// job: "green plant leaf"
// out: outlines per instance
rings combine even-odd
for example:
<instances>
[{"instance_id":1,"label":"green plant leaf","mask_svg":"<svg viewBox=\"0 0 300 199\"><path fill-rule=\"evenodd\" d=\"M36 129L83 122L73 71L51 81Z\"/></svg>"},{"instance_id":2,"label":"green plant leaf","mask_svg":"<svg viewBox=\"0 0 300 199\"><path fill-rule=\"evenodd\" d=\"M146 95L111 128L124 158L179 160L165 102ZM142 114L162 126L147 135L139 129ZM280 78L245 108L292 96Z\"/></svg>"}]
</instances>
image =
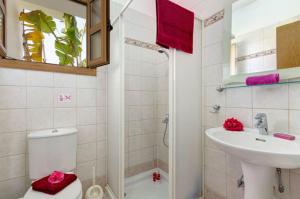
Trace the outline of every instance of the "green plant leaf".
<instances>
[{"instance_id":1,"label":"green plant leaf","mask_svg":"<svg viewBox=\"0 0 300 199\"><path fill-rule=\"evenodd\" d=\"M56 23L54 22L52 17L47 15L42 11L40 10L33 10L35 11L27 12L21 12L20 15L19 20L27 23L26 26L35 28L35 29L44 33L51 33L55 31L56 27Z\"/></svg>"},{"instance_id":2,"label":"green plant leaf","mask_svg":"<svg viewBox=\"0 0 300 199\"><path fill-rule=\"evenodd\" d=\"M73 65L73 59L74 61L73 57L70 56L66 54L61 52L61 51L56 50L55 52L56 54L59 58L59 64L64 65Z\"/></svg>"},{"instance_id":3,"label":"green plant leaf","mask_svg":"<svg viewBox=\"0 0 300 199\"><path fill-rule=\"evenodd\" d=\"M81 39L82 35L77 26L77 22L75 17L71 15L65 13L63 16L65 27L62 31L62 36L61 36L56 40L55 45L56 50L60 60L60 62L64 62L73 65L76 60L78 66L80 64L79 59L81 55L82 51L82 46L81 48L82 43ZM69 61L72 57L73 61Z\"/></svg>"},{"instance_id":4,"label":"green plant leaf","mask_svg":"<svg viewBox=\"0 0 300 199\"><path fill-rule=\"evenodd\" d=\"M24 58L29 59L32 61L42 62L43 58L43 41L44 37L43 33L48 33L55 34L54 32L56 28L56 24L51 16L47 16L45 13L40 10L33 10L35 11L27 12L21 12L19 18L19 20L23 22L25 28L23 36L24 40L24 45L25 54Z\"/></svg>"}]
</instances>

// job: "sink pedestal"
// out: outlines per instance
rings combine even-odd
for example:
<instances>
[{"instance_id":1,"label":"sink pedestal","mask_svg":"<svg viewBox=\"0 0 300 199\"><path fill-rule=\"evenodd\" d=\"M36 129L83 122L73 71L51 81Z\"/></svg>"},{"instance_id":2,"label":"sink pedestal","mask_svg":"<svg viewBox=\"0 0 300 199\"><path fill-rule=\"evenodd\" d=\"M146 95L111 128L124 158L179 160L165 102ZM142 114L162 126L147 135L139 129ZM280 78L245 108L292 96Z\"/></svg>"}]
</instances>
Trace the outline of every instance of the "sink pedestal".
<instances>
[{"instance_id":1,"label":"sink pedestal","mask_svg":"<svg viewBox=\"0 0 300 199\"><path fill-rule=\"evenodd\" d=\"M275 179L275 168L255 165L250 163L242 162L242 168L244 177L245 189L244 195L244 199L273 199L274 197L273 187Z\"/></svg>"}]
</instances>

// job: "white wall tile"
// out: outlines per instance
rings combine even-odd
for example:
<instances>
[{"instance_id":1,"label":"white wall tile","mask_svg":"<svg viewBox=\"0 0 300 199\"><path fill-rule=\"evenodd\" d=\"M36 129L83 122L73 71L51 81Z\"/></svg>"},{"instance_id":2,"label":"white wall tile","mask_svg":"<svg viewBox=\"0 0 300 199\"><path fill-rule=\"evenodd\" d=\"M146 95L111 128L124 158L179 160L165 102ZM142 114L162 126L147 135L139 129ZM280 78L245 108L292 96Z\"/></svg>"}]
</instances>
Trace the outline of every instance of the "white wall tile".
<instances>
[{"instance_id":1,"label":"white wall tile","mask_svg":"<svg viewBox=\"0 0 300 199\"><path fill-rule=\"evenodd\" d=\"M95 90L96 86L96 77L90 76L77 76L77 88L94 88Z\"/></svg>"},{"instance_id":2,"label":"white wall tile","mask_svg":"<svg viewBox=\"0 0 300 199\"><path fill-rule=\"evenodd\" d=\"M32 108L51 107L53 107L53 88L37 87L28 87L27 90L27 107Z\"/></svg>"},{"instance_id":3,"label":"white wall tile","mask_svg":"<svg viewBox=\"0 0 300 199\"><path fill-rule=\"evenodd\" d=\"M210 66L204 67L204 71L203 69L204 75L204 79L205 85L212 86L216 86L221 84L223 80L222 67L221 65L214 65Z\"/></svg>"},{"instance_id":4,"label":"white wall tile","mask_svg":"<svg viewBox=\"0 0 300 199\"><path fill-rule=\"evenodd\" d=\"M292 174L294 175L290 175L290 192L291 196L290 194L291 199L298 199L300 194L299 184L300 182L300 175L298 175L294 173Z\"/></svg>"},{"instance_id":5,"label":"white wall tile","mask_svg":"<svg viewBox=\"0 0 300 199\"><path fill-rule=\"evenodd\" d=\"M75 127L76 125L76 109L74 108L55 108L54 111L54 128L72 127Z\"/></svg>"},{"instance_id":6,"label":"white wall tile","mask_svg":"<svg viewBox=\"0 0 300 199\"><path fill-rule=\"evenodd\" d=\"M97 113L97 124L102 124L106 122L106 108L102 107L98 107L97 109L96 107Z\"/></svg>"},{"instance_id":7,"label":"white wall tile","mask_svg":"<svg viewBox=\"0 0 300 199\"><path fill-rule=\"evenodd\" d=\"M209 26L204 29L204 46L207 46L213 44L217 42L221 42L223 38L224 30L223 31L224 26L224 22L225 21L221 20L210 26Z\"/></svg>"},{"instance_id":8,"label":"white wall tile","mask_svg":"<svg viewBox=\"0 0 300 199\"><path fill-rule=\"evenodd\" d=\"M126 90L134 90L132 91L140 90L142 89L142 85L141 84L142 80L140 76L132 75L126 75L126 84L125 86Z\"/></svg>"},{"instance_id":9,"label":"white wall tile","mask_svg":"<svg viewBox=\"0 0 300 199\"><path fill-rule=\"evenodd\" d=\"M205 172L205 181L206 189L214 193L220 197L226 197L226 174L221 172L215 171L217 170L211 169L206 167Z\"/></svg>"},{"instance_id":10,"label":"white wall tile","mask_svg":"<svg viewBox=\"0 0 300 199\"><path fill-rule=\"evenodd\" d=\"M207 106L210 106L219 105L223 107L225 106L225 92L219 92L216 90L216 86L207 86L206 89L206 97L205 95L206 100L205 102Z\"/></svg>"},{"instance_id":11,"label":"white wall tile","mask_svg":"<svg viewBox=\"0 0 300 199\"><path fill-rule=\"evenodd\" d=\"M53 87L53 73L49 72L33 71L27 71L27 85L30 86L34 86L49 87Z\"/></svg>"},{"instance_id":12,"label":"white wall tile","mask_svg":"<svg viewBox=\"0 0 300 199\"><path fill-rule=\"evenodd\" d=\"M226 90L226 105L227 107L246 108L252 108L252 89L250 88L232 88L234 89L230 89Z\"/></svg>"},{"instance_id":13,"label":"white wall tile","mask_svg":"<svg viewBox=\"0 0 300 199\"><path fill-rule=\"evenodd\" d=\"M32 130L47 129L53 127L53 109L51 108L39 108L35 109L28 109L27 112L27 128L28 130Z\"/></svg>"},{"instance_id":14,"label":"white wall tile","mask_svg":"<svg viewBox=\"0 0 300 199\"><path fill-rule=\"evenodd\" d=\"M125 102L126 100L126 105L140 105L141 103L141 92L135 91L126 91L126 97Z\"/></svg>"},{"instance_id":15,"label":"white wall tile","mask_svg":"<svg viewBox=\"0 0 300 199\"><path fill-rule=\"evenodd\" d=\"M205 166L223 173L225 173L226 169L226 155L223 151L211 149L210 148L206 148L205 153Z\"/></svg>"},{"instance_id":16,"label":"white wall tile","mask_svg":"<svg viewBox=\"0 0 300 199\"><path fill-rule=\"evenodd\" d=\"M77 103L77 97L76 88L54 88L54 94L53 99L54 103L54 107L75 107ZM61 101L60 99L60 95L70 96L71 98L71 100L67 100Z\"/></svg>"},{"instance_id":17,"label":"white wall tile","mask_svg":"<svg viewBox=\"0 0 300 199\"><path fill-rule=\"evenodd\" d=\"M0 134L0 157L12 155L25 154L26 150L26 143L27 139L26 134L25 132L18 132L16 133L10 133Z\"/></svg>"},{"instance_id":18,"label":"white wall tile","mask_svg":"<svg viewBox=\"0 0 300 199\"><path fill-rule=\"evenodd\" d=\"M97 70L97 84L96 88L100 90L105 90L107 86L106 83L107 79L106 66L101 66L103 67L98 67Z\"/></svg>"},{"instance_id":19,"label":"white wall tile","mask_svg":"<svg viewBox=\"0 0 300 199\"><path fill-rule=\"evenodd\" d=\"M141 108L137 106L131 106L129 107L128 108L128 114L127 118L129 121L136 120L140 120L142 119L142 115Z\"/></svg>"},{"instance_id":20,"label":"white wall tile","mask_svg":"<svg viewBox=\"0 0 300 199\"><path fill-rule=\"evenodd\" d=\"M102 159L97 159L96 167L97 173L96 175L99 177L105 176L106 174L106 159L104 158L100 158Z\"/></svg>"},{"instance_id":21,"label":"white wall tile","mask_svg":"<svg viewBox=\"0 0 300 199\"><path fill-rule=\"evenodd\" d=\"M82 107L95 107L96 105L96 90L94 89L78 89L77 92L77 106Z\"/></svg>"},{"instance_id":22,"label":"white wall tile","mask_svg":"<svg viewBox=\"0 0 300 199\"><path fill-rule=\"evenodd\" d=\"M26 106L26 87L8 86L0 86L0 91L1 95L0 102L0 107L1 109L14 108L25 108Z\"/></svg>"},{"instance_id":23,"label":"white wall tile","mask_svg":"<svg viewBox=\"0 0 300 199\"><path fill-rule=\"evenodd\" d=\"M96 109L94 108L78 108L77 117L77 121L78 125L87 125L96 124Z\"/></svg>"},{"instance_id":24,"label":"white wall tile","mask_svg":"<svg viewBox=\"0 0 300 199\"><path fill-rule=\"evenodd\" d=\"M91 142L93 143L81 144L83 145L78 145L77 150L77 162L79 163L89 161L95 160L96 158L96 142Z\"/></svg>"},{"instance_id":25,"label":"white wall tile","mask_svg":"<svg viewBox=\"0 0 300 199\"><path fill-rule=\"evenodd\" d=\"M143 106L141 112L142 110L142 119L149 119L154 118L154 113L155 115L154 110L154 106Z\"/></svg>"},{"instance_id":26,"label":"white wall tile","mask_svg":"<svg viewBox=\"0 0 300 199\"><path fill-rule=\"evenodd\" d=\"M226 172L231 178L238 179L240 178L242 174L242 170L240 161L237 157L227 154L226 155Z\"/></svg>"},{"instance_id":27,"label":"white wall tile","mask_svg":"<svg viewBox=\"0 0 300 199\"><path fill-rule=\"evenodd\" d=\"M104 90L97 90L97 105L98 107L102 107L106 106L106 91Z\"/></svg>"},{"instance_id":28,"label":"white wall tile","mask_svg":"<svg viewBox=\"0 0 300 199\"><path fill-rule=\"evenodd\" d=\"M286 85L276 85L271 86L259 87L254 87L253 90L253 108L264 108L283 109L288 109L288 86Z\"/></svg>"},{"instance_id":29,"label":"white wall tile","mask_svg":"<svg viewBox=\"0 0 300 199\"><path fill-rule=\"evenodd\" d=\"M106 157L106 141L100 141L98 142L97 143L97 159L101 159L105 157Z\"/></svg>"},{"instance_id":30,"label":"white wall tile","mask_svg":"<svg viewBox=\"0 0 300 199\"><path fill-rule=\"evenodd\" d=\"M207 46L203 49L204 51L204 66L209 66L219 64L221 64L223 60L223 46L221 42L219 42L212 45Z\"/></svg>"},{"instance_id":31,"label":"white wall tile","mask_svg":"<svg viewBox=\"0 0 300 199\"><path fill-rule=\"evenodd\" d=\"M0 133L6 132L25 131L26 129L26 109L12 109L10 110L0 110Z\"/></svg>"},{"instance_id":32,"label":"white wall tile","mask_svg":"<svg viewBox=\"0 0 300 199\"><path fill-rule=\"evenodd\" d=\"M296 134L300 135L300 124L299 120L300 116L300 111L292 110L290 110L289 115L289 132L292 134Z\"/></svg>"},{"instance_id":33,"label":"white wall tile","mask_svg":"<svg viewBox=\"0 0 300 199\"><path fill-rule=\"evenodd\" d=\"M142 134L142 124L140 123L143 123L139 120L135 120L137 121L129 121L128 124L129 122L128 126L129 136L138 135L138 134Z\"/></svg>"},{"instance_id":34,"label":"white wall tile","mask_svg":"<svg viewBox=\"0 0 300 199\"><path fill-rule=\"evenodd\" d=\"M96 138L97 130L96 125L89 125L85 126L77 126L78 132L78 144L83 144L92 142L96 140Z\"/></svg>"},{"instance_id":35,"label":"white wall tile","mask_svg":"<svg viewBox=\"0 0 300 199\"><path fill-rule=\"evenodd\" d=\"M0 68L0 85L8 85L25 86L26 84L26 72L28 71L16 69L2 68Z\"/></svg>"},{"instance_id":36,"label":"white wall tile","mask_svg":"<svg viewBox=\"0 0 300 199\"><path fill-rule=\"evenodd\" d=\"M93 178L92 174L93 176L92 168L95 167L96 169L96 161L94 160L94 161L85 162L81 163L78 163L77 170L76 174L77 172L78 178L82 181L91 180Z\"/></svg>"},{"instance_id":37,"label":"white wall tile","mask_svg":"<svg viewBox=\"0 0 300 199\"><path fill-rule=\"evenodd\" d=\"M0 158L0 163L1 167L0 172L0 181L7 180L13 178L25 176L25 169L24 164L25 166L25 155L18 155L14 156L11 156Z\"/></svg>"},{"instance_id":38,"label":"white wall tile","mask_svg":"<svg viewBox=\"0 0 300 199\"><path fill-rule=\"evenodd\" d=\"M154 93L152 92L141 92L141 105L153 105L154 103Z\"/></svg>"},{"instance_id":39,"label":"white wall tile","mask_svg":"<svg viewBox=\"0 0 300 199\"><path fill-rule=\"evenodd\" d=\"M290 84L289 87L289 108L292 109L300 109L300 84Z\"/></svg>"},{"instance_id":40,"label":"white wall tile","mask_svg":"<svg viewBox=\"0 0 300 199\"><path fill-rule=\"evenodd\" d=\"M0 182L0 188L1 198L4 199L18 198L22 198L27 190L26 182L26 178L25 177L22 177L18 178L14 178L9 180L3 181Z\"/></svg>"},{"instance_id":41,"label":"white wall tile","mask_svg":"<svg viewBox=\"0 0 300 199\"><path fill-rule=\"evenodd\" d=\"M101 141L106 139L106 124L97 124L97 141Z\"/></svg>"},{"instance_id":42,"label":"white wall tile","mask_svg":"<svg viewBox=\"0 0 300 199\"><path fill-rule=\"evenodd\" d=\"M68 87L75 88L76 86L76 75L71 74L55 73L54 74L54 87L58 87L63 88Z\"/></svg>"},{"instance_id":43,"label":"white wall tile","mask_svg":"<svg viewBox=\"0 0 300 199\"><path fill-rule=\"evenodd\" d=\"M212 110L212 107L204 107L205 126L206 125L208 127L217 127L222 126L225 120L225 112L224 108L221 107L220 111L217 113L211 113L210 110Z\"/></svg>"}]
</instances>

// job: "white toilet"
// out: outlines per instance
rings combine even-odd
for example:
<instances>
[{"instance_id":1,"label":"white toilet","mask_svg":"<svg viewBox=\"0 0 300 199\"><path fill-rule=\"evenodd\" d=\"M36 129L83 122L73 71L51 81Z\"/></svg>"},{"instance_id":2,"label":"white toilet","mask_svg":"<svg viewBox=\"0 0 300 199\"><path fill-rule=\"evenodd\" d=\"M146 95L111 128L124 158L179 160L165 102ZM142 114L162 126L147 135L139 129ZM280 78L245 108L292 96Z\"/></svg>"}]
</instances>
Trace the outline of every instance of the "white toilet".
<instances>
[{"instance_id":1,"label":"white toilet","mask_svg":"<svg viewBox=\"0 0 300 199\"><path fill-rule=\"evenodd\" d=\"M28 136L29 169L29 176L31 180L36 180L48 175L55 170L59 171L70 172L74 170L76 166L77 133L77 129L73 128L66 129L62 129L48 130L30 133ZM82 199L82 186L80 181L77 177L77 180L72 183L64 189L55 195L51 195L40 192L35 191L30 188L26 193L23 199Z\"/></svg>"}]
</instances>

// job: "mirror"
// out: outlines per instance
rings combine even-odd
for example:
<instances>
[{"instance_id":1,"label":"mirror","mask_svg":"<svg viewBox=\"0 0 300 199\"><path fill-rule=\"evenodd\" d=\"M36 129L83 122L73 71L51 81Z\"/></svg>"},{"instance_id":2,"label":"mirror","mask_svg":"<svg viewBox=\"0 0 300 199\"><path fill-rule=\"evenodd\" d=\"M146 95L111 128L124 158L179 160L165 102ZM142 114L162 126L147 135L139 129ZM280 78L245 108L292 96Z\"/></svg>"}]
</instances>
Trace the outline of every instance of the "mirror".
<instances>
[{"instance_id":1,"label":"mirror","mask_svg":"<svg viewBox=\"0 0 300 199\"><path fill-rule=\"evenodd\" d=\"M236 83L243 83L245 77L260 74L276 72L282 73L282 79L286 79L300 77L300 0L278 0L274 1L266 0L235 0L225 11L229 16L227 22L231 30L228 30L227 48L224 56L228 58L227 63L224 67L224 76L225 84Z\"/></svg>"},{"instance_id":2,"label":"mirror","mask_svg":"<svg viewBox=\"0 0 300 199\"><path fill-rule=\"evenodd\" d=\"M7 57L14 59L35 62L39 62L55 64L78 67L86 67L86 5L81 4L70 0L53 0L49 1L41 0L7 0L7 25Z\"/></svg>"}]
</instances>

